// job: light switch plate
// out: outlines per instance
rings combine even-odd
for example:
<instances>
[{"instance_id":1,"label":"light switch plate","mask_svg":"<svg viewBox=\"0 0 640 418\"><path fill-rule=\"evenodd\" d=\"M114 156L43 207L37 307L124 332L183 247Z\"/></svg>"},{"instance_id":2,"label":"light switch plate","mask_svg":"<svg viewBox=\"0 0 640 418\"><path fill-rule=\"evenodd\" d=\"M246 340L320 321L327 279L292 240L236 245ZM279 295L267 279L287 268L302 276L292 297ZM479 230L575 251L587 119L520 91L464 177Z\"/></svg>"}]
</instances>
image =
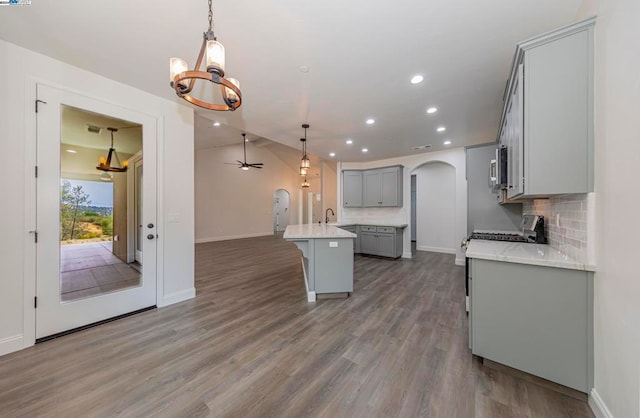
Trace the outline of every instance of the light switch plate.
<instances>
[{"instance_id":1,"label":"light switch plate","mask_svg":"<svg viewBox=\"0 0 640 418\"><path fill-rule=\"evenodd\" d=\"M330 241L329 243L329 247L332 248L337 248L338 246L338 242L336 241Z\"/></svg>"}]
</instances>

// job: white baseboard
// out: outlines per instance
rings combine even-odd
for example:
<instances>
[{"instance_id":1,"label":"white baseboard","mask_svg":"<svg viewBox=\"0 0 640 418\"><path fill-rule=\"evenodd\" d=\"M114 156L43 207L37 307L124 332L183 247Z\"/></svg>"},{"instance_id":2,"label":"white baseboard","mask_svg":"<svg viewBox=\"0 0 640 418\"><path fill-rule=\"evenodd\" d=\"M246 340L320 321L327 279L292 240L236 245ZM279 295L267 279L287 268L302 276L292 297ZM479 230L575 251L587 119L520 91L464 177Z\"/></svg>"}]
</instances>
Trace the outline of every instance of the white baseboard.
<instances>
[{"instance_id":1,"label":"white baseboard","mask_svg":"<svg viewBox=\"0 0 640 418\"><path fill-rule=\"evenodd\" d=\"M436 252L441 253L452 254L456 254L456 250L454 249L426 246L418 246L417 245L416 250L421 251Z\"/></svg>"},{"instance_id":2,"label":"white baseboard","mask_svg":"<svg viewBox=\"0 0 640 418\"><path fill-rule=\"evenodd\" d=\"M3 355L20 350L25 348L24 342L24 338L23 334L19 334L21 335L16 335L0 339L0 356Z\"/></svg>"},{"instance_id":3,"label":"white baseboard","mask_svg":"<svg viewBox=\"0 0 640 418\"><path fill-rule=\"evenodd\" d=\"M222 241L239 239L259 237L266 236L274 236L273 230L268 232L264 232L248 234L233 235L217 237L201 238L196 239L195 242L196 244L210 242Z\"/></svg>"},{"instance_id":4,"label":"white baseboard","mask_svg":"<svg viewBox=\"0 0 640 418\"><path fill-rule=\"evenodd\" d=\"M461 266L465 266L465 259L464 257L462 258L456 258L455 261L455 265Z\"/></svg>"},{"instance_id":5,"label":"white baseboard","mask_svg":"<svg viewBox=\"0 0 640 418\"><path fill-rule=\"evenodd\" d=\"M409 250L409 252L403 252L402 257L403 258L411 259L412 258L412 254Z\"/></svg>"},{"instance_id":6,"label":"white baseboard","mask_svg":"<svg viewBox=\"0 0 640 418\"><path fill-rule=\"evenodd\" d=\"M158 302L158 307L162 307L167 306L187 300L195 298L196 294L195 286L191 288L169 294L164 296L162 300Z\"/></svg>"},{"instance_id":7,"label":"white baseboard","mask_svg":"<svg viewBox=\"0 0 640 418\"><path fill-rule=\"evenodd\" d=\"M590 393L588 399L588 403L592 411L597 418L613 418L613 414L611 413L595 388L593 388Z\"/></svg>"}]
</instances>

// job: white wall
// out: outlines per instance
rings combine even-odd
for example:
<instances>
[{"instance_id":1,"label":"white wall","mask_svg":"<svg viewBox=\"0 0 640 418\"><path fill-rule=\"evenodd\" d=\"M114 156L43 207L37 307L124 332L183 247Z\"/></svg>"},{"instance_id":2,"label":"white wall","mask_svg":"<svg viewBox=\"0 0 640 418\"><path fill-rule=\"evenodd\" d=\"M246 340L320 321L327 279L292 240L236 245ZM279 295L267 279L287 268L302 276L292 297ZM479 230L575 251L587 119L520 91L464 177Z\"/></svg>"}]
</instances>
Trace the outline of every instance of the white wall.
<instances>
[{"instance_id":1,"label":"white wall","mask_svg":"<svg viewBox=\"0 0 640 418\"><path fill-rule=\"evenodd\" d=\"M334 216L326 210L330 208L337 214L337 192L336 188L337 178L337 173L331 165L323 161L322 164L321 174L322 180L322 211L323 223L328 212L329 222L334 222L338 216Z\"/></svg>"},{"instance_id":2,"label":"white wall","mask_svg":"<svg viewBox=\"0 0 640 418\"><path fill-rule=\"evenodd\" d=\"M0 219L3 238L0 244L0 264L2 268L0 284L0 355L34 344L35 335L35 311L32 306L35 293L35 244L28 232L35 225L35 212L26 210L34 205L34 190L33 167L35 163L35 115L34 111L35 91L35 80L156 117L158 121L159 144L165 144L159 150L158 231L160 238L158 242L158 305L162 306L194 296L193 199L193 112L190 108L177 104L8 43L0 41L0 140L5 157L0 165L0 175L3 179L1 193L5 198L0 208ZM177 222L166 223L167 214L174 214ZM164 155L170 156L170 164L164 163Z\"/></svg>"},{"instance_id":3,"label":"white wall","mask_svg":"<svg viewBox=\"0 0 640 418\"><path fill-rule=\"evenodd\" d=\"M284 189L290 192L290 221L297 219L298 206L297 202L301 179L300 175L265 147L258 147L248 144L247 153L249 162L264 162L264 169L251 169L245 172L234 165L225 164L238 160L243 151L241 145L235 145L197 150L195 154L195 207L196 243L269 235L273 235L273 194L278 189Z\"/></svg>"},{"instance_id":4,"label":"white wall","mask_svg":"<svg viewBox=\"0 0 640 418\"><path fill-rule=\"evenodd\" d=\"M640 204L640 183L638 179L640 156L640 50L638 44L640 37L640 2L636 0L597 0L597 10L585 10L586 15L597 13L596 34L596 147L595 152L596 174L596 251L597 271L595 277L595 391L593 395L600 398L616 418L640 417L640 274L637 260L639 247L640 224L636 221ZM588 0L586 6L595 2Z\"/></svg>"},{"instance_id":5,"label":"white wall","mask_svg":"<svg viewBox=\"0 0 640 418\"><path fill-rule=\"evenodd\" d=\"M433 162L420 166L410 174L416 174L416 249L420 251L430 251L450 253L456 253L456 241L460 243L460 239L456 240L455 229L456 188L455 168L445 163Z\"/></svg>"},{"instance_id":6,"label":"white wall","mask_svg":"<svg viewBox=\"0 0 640 418\"><path fill-rule=\"evenodd\" d=\"M466 162L464 148L453 148L453 149L369 162L365 163L352 163L342 162L338 164L337 188L339 197L338 202L342 202L342 183L341 170L346 169L363 169L387 166L400 164L404 166L403 177L403 208L344 208L338 205L338 220L344 222L377 221L410 224L411 192L410 176L414 169L428 162L443 162L455 167L455 208L451 208L455 213L455 240L461 240L466 236L467 224L467 199ZM411 258L411 238L410 227L404 229L403 240L403 258ZM456 264L464 266L464 252L456 245Z\"/></svg>"}]
</instances>

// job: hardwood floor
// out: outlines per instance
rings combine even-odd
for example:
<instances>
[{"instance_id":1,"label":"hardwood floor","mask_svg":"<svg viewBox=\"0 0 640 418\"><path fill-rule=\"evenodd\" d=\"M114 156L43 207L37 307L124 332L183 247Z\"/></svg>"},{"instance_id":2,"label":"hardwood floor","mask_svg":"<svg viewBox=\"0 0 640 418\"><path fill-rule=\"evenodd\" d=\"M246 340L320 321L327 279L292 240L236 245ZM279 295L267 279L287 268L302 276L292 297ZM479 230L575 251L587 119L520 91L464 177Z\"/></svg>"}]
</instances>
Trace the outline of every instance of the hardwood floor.
<instances>
[{"instance_id":1,"label":"hardwood floor","mask_svg":"<svg viewBox=\"0 0 640 418\"><path fill-rule=\"evenodd\" d=\"M354 294L349 299L329 299L307 304L298 249L277 237L200 244L196 246L197 298L176 305L147 312L44 343L0 358L0 416L5 417L150 417L199 417L209 416L256 417L592 417L586 403L493 368L486 367L468 351L467 322L464 307L464 268L454 266L452 255L418 252L413 259L389 260L356 256Z\"/></svg>"}]
</instances>

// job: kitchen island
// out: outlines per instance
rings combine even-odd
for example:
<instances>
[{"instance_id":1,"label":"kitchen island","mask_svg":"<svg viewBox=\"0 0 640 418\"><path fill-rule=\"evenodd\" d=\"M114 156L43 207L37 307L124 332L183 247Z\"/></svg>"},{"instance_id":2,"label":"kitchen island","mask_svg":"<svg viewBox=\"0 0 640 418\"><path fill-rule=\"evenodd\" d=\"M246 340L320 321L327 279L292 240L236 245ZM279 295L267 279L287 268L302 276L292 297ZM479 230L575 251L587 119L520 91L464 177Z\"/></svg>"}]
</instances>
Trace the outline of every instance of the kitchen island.
<instances>
[{"instance_id":1,"label":"kitchen island","mask_svg":"<svg viewBox=\"0 0 640 418\"><path fill-rule=\"evenodd\" d=\"M302 263L308 302L315 302L317 294L344 293L350 295L353 291L353 264L354 240L357 235L334 226L323 224L304 224L300 225L288 225L284 233L283 238L294 243L302 251Z\"/></svg>"}]
</instances>

